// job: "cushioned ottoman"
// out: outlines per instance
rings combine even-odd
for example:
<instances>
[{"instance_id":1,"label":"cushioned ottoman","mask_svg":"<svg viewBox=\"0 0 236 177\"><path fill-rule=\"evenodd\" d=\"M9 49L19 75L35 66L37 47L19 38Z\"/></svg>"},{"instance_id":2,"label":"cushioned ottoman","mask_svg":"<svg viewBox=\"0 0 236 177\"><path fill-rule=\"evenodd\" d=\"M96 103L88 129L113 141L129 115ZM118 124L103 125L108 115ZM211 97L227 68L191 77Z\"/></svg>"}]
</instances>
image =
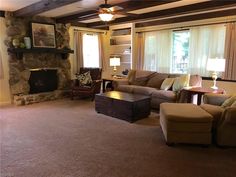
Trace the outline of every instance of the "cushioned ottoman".
<instances>
[{"instance_id":1,"label":"cushioned ottoman","mask_svg":"<svg viewBox=\"0 0 236 177\"><path fill-rule=\"evenodd\" d=\"M160 106L160 122L163 133L167 144L180 143L201 144L206 145L211 144L211 133L213 117L208 113L197 105L184 103L162 103Z\"/></svg>"}]
</instances>

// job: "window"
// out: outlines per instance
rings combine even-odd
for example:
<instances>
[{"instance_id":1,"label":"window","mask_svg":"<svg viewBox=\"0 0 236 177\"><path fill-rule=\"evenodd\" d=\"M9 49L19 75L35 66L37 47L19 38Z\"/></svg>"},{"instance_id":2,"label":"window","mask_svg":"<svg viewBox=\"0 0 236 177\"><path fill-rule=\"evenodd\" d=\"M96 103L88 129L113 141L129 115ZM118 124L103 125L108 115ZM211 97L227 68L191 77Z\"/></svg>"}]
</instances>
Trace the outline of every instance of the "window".
<instances>
[{"instance_id":1,"label":"window","mask_svg":"<svg viewBox=\"0 0 236 177\"><path fill-rule=\"evenodd\" d=\"M212 76L206 68L208 58L224 58L224 48L226 27L222 24L216 25L202 26L192 27L187 30L175 31L166 30L162 30L154 32L146 32L145 35L144 57L144 64L143 68L146 70L150 70L159 72L176 73L181 73L198 74L204 76Z\"/></svg>"},{"instance_id":2,"label":"window","mask_svg":"<svg viewBox=\"0 0 236 177\"><path fill-rule=\"evenodd\" d=\"M98 35L96 34L83 34L83 63L84 67L99 67L99 44Z\"/></svg>"},{"instance_id":3,"label":"window","mask_svg":"<svg viewBox=\"0 0 236 177\"><path fill-rule=\"evenodd\" d=\"M189 30L187 30L183 31L173 32L173 36L172 59L172 73L186 73L188 72L189 54L189 39L190 35Z\"/></svg>"}]
</instances>

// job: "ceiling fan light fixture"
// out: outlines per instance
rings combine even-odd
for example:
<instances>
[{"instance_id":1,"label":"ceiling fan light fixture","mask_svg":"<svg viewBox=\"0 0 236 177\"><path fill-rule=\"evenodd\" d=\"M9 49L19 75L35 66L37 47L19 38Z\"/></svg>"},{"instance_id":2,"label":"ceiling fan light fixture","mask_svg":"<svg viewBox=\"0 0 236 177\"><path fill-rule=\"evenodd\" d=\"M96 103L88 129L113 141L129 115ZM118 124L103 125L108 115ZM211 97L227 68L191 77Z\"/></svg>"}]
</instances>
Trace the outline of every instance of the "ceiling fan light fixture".
<instances>
[{"instance_id":1,"label":"ceiling fan light fixture","mask_svg":"<svg viewBox=\"0 0 236 177\"><path fill-rule=\"evenodd\" d=\"M101 20L106 22L111 21L114 15L112 13L106 12L102 12L104 13L99 13L99 16Z\"/></svg>"}]
</instances>

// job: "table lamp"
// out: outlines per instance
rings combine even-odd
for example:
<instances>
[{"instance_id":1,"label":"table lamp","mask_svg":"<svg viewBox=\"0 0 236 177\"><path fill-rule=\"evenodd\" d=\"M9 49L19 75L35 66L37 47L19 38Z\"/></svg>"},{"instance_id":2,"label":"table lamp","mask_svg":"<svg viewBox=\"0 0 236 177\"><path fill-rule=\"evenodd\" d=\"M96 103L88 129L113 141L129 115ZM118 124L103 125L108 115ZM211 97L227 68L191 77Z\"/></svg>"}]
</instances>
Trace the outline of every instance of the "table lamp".
<instances>
[{"instance_id":1,"label":"table lamp","mask_svg":"<svg viewBox=\"0 0 236 177\"><path fill-rule=\"evenodd\" d=\"M225 59L213 58L214 59L210 59L212 58L208 59L207 64L207 69L208 71L212 71L212 77L214 85L210 88L214 89L218 89L218 87L216 85L217 76L217 72L224 72L225 70Z\"/></svg>"},{"instance_id":2,"label":"table lamp","mask_svg":"<svg viewBox=\"0 0 236 177\"><path fill-rule=\"evenodd\" d=\"M117 68L115 67L120 66L120 58L118 57L111 57L110 60L110 66L113 66L113 76L117 76L116 75Z\"/></svg>"}]
</instances>

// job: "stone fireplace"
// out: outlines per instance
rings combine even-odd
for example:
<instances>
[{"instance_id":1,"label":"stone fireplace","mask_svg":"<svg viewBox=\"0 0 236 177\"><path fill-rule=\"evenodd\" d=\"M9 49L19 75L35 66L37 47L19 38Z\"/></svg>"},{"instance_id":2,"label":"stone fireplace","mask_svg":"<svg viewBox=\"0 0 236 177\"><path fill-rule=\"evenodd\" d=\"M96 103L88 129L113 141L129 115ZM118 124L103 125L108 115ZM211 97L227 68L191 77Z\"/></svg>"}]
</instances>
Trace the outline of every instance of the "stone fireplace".
<instances>
[{"instance_id":1,"label":"stone fireplace","mask_svg":"<svg viewBox=\"0 0 236 177\"><path fill-rule=\"evenodd\" d=\"M23 54L22 60L18 58L14 53L9 53L9 83L13 102L17 105L21 105L28 104L61 98L67 95L70 87L70 61L66 58L62 58L61 54L49 52L28 52ZM8 37L5 39L5 43L8 48L13 48L12 41L16 38L23 42L23 38L26 36L30 36L29 29L29 22L34 21L45 23L54 23L56 27L56 42L60 49L64 47L69 48L69 38L68 27L62 24L55 24L55 21L53 19L40 17L18 18L14 18L11 14L7 14L6 17L7 33ZM42 78L32 78L36 75L40 76ZM49 74L46 77L45 74Z\"/></svg>"}]
</instances>

